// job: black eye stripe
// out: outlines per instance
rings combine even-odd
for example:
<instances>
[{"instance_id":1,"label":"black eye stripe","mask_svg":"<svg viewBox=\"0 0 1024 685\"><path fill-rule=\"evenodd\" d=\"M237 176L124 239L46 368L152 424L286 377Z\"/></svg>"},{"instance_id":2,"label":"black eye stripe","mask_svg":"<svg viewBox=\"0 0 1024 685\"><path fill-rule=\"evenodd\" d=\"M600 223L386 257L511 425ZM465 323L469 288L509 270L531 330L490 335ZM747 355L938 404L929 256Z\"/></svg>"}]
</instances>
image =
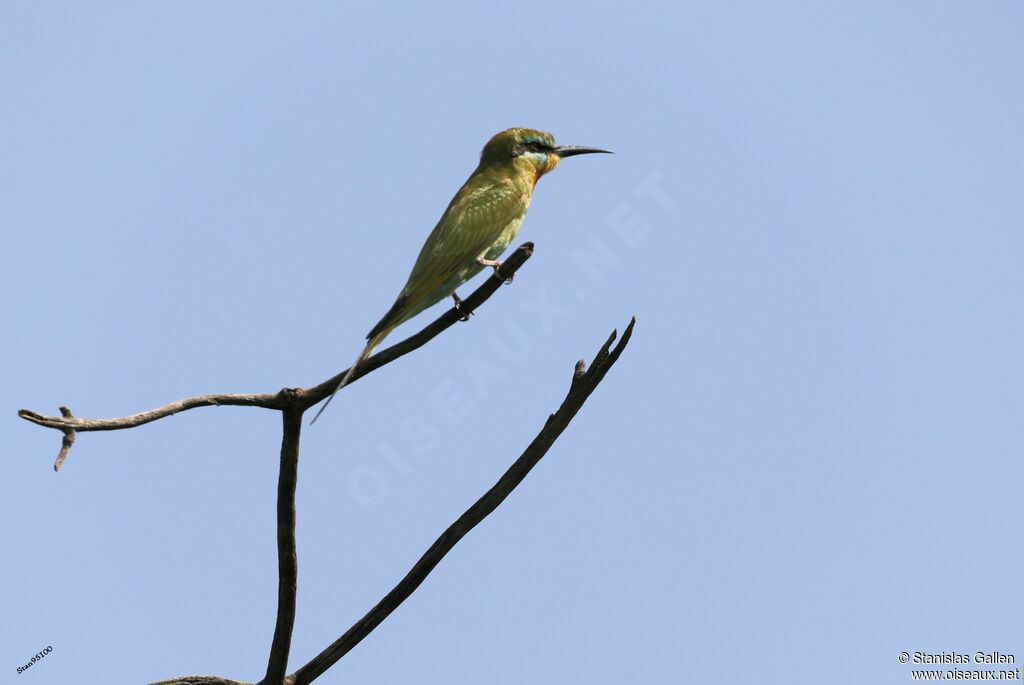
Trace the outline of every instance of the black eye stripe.
<instances>
[{"instance_id":1,"label":"black eye stripe","mask_svg":"<svg viewBox=\"0 0 1024 685\"><path fill-rule=\"evenodd\" d=\"M550 152L554 147L542 141L533 140L531 141L525 141L517 145L513 151L513 155L516 156L529 152L538 152L543 153Z\"/></svg>"}]
</instances>

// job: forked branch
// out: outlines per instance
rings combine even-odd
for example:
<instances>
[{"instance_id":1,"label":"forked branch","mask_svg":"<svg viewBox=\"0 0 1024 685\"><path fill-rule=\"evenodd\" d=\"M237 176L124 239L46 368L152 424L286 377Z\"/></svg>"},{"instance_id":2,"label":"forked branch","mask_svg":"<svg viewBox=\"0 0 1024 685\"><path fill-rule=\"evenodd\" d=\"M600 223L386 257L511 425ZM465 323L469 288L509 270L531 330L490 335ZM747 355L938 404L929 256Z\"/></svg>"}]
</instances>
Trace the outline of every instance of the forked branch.
<instances>
[{"instance_id":1,"label":"forked branch","mask_svg":"<svg viewBox=\"0 0 1024 685\"><path fill-rule=\"evenodd\" d=\"M568 393L558 410L550 416L541 431L500 480L442 534L391 592L330 646L290 676L285 676L294 625L297 575L295 496L302 416L306 410L328 397L348 370L307 389L284 389L274 394L213 394L186 398L146 412L115 419L86 419L75 417L67 407L60 407L61 416L45 416L25 409L18 412L23 419L63 432L62 447L53 469L59 470L79 432L128 429L199 407L225 405L258 407L282 412L283 423L277 511L279 593L277 618L265 675L258 685L309 685L359 643L416 590L438 563L466 534L499 506L552 446L623 351L631 335L635 320L631 320L614 349L615 331L597 353L589 369L581 359L577 364ZM523 243L498 270L456 308L452 308L416 334L370 357L355 371L350 383L418 348L479 307L532 256L533 243ZM162 681L152 685L250 685L221 677L197 675Z\"/></svg>"},{"instance_id":2,"label":"forked branch","mask_svg":"<svg viewBox=\"0 0 1024 685\"><path fill-rule=\"evenodd\" d=\"M259 684L308 685L330 668L376 628L415 591L438 564L466 534L493 512L524 479L536 464L542 459L619 357L630 339L635 322L634 318L627 326L617 344L612 348L616 335L614 331L598 352L588 369L583 359L577 362L567 395L556 412L550 415L540 432L514 463L489 490L438 537L400 582L366 614L333 643L294 673L282 679L271 679L270 674ZM151 685L250 685L213 676L188 676L183 678L163 681ZM296 432L302 426L295 425Z\"/></svg>"}]
</instances>

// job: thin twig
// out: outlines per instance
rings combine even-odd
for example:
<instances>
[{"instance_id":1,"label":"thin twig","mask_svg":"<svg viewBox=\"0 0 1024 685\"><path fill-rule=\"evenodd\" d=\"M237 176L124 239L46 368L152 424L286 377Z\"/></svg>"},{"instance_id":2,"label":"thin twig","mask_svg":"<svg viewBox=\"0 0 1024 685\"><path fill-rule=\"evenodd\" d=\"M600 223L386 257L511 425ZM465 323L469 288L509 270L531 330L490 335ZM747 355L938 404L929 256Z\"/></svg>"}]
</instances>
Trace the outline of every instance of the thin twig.
<instances>
[{"instance_id":1,"label":"thin twig","mask_svg":"<svg viewBox=\"0 0 1024 685\"><path fill-rule=\"evenodd\" d=\"M58 456L54 464L54 471L58 473L70 449L74 443L77 434L75 429L71 428L62 428L64 436L62 442L62 446ZM63 418L73 418L73 414L69 408L62 405L59 409Z\"/></svg>"},{"instance_id":2,"label":"thin twig","mask_svg":"<svg viewBox=\"0 0 1024 685\"><path fill-rule=\"evenodd\" d=\"M118 430L132 428L177 414L192 409L209 406L240 406L259 407L271 409L283 409L283 403L278 399L279 394L210 394L182 399L154 409L125 417L106 419L88 419L73 417L59 417L42 415L26 409L18 410L19 417L42 426L62 430L70 428L80 432Z\"/></svg>"},{"instance_id":3,"label":"thin twig","mask_svg":"<svg viewBox=\"0 0 1024 685\"><path fill-rule=\"evenodd\" d=\"M404 578L373 608L338 639L289 678L292 685L309 685L353 648L382 622L415 591L446 554L473 528L497 508L547 452L618 358L630 339L636 318L629 323L615 349L609 349L616 336L615 331L600 349L588 370L582 361L577 363L568 394L557 411L549 417L541 431L516 461L494 485L444 532L417 562Z\"/></svg>"}]
</instances>

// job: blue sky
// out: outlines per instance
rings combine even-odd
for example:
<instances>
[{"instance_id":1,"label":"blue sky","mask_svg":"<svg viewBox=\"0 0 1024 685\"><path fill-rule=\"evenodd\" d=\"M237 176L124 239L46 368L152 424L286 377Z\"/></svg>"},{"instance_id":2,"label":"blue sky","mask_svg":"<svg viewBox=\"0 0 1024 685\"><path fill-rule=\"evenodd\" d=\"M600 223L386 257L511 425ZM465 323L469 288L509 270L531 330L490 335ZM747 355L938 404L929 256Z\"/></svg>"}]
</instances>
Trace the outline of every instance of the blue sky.
<instances>
[{"instance_id":1,"label":"blue sky","mask_svg":"<svg viewBox=\"0 0 1024 685\"><path fill-rule=\"evenodd\" d=\"M17 419L18 407L53 413L63 403L83 417L121 416L201 392L257 392L315 383L346 367L400 288L425 237L495 131L521 125L552 131L560 142L608 147L617 155L572 158L540 183L519 239L536 242L536 256L466 324L345 391L303 439L298 491L299 596L291 668L302 665L378 601L445 527L502 474L563 398L575 360L591 357L611 329L639 319L631 346L551 452L503 506L465 539L406 604L318 682L619 682L908 683L899 651L1024 653L1020 640L1024 331L1021 315L1024 163L1021 4L1009 2L408 4L272 3L6 3L0 9L0 267L3 379L0 433L3 533L0 656L3 683L136 683L199 672L257 681L264 671L277 606L274 518L279 416L257 409L198 410L128 432L82 434L60 474L51 471L60 436ZM54 651L23 675L14 670L48 644ZM432 310L393 334L410 334L441 310Z\"/></svg>"}]
</instances>

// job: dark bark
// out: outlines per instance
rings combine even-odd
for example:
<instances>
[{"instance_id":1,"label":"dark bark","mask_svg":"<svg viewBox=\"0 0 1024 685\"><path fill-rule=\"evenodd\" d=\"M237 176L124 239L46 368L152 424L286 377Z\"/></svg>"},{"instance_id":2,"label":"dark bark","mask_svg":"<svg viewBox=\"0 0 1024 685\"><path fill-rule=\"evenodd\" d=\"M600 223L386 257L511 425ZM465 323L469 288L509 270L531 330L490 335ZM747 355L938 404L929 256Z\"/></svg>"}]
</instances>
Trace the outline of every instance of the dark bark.
<instances>
[{"instance_id":1,"label":"dark bark","mask_svg":"<svg viewBox=\"0 0 1024 685\"><path fill-rule=\"evenodd\" d=\"M279 582L278 610L275 631L270 652L267 670L263 683L281 683L286 673L295 617L297 584L296 517L295 501L301 429L303 412L299 409L289 409L283 412L283 430L280 460L277 507Z\"/></svg>"}]
</instances>

